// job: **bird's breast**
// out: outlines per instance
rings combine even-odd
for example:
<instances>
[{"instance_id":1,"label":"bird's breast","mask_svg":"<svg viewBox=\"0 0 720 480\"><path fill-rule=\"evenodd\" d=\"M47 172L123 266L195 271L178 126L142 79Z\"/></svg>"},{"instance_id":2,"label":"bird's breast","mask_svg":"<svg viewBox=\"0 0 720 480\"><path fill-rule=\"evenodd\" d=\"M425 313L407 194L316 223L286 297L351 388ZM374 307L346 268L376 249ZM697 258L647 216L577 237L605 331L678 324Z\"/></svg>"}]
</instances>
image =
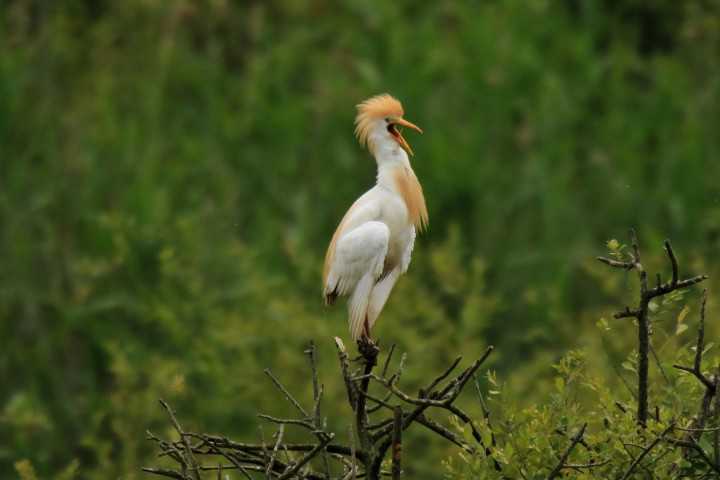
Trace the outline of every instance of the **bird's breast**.
<instances>
[{"instance_id":1,"label":"bird's breast","mask_svg":"<svg viewBox=\"0 0 720 480\"><path fill-rule=\"evenodd\" d=\"M408 211L403 200L397 195L389 193L382 204L380 221L384 222L388 226L390 233L388 251L386 256L385 269L391 269L400 264L405 249L410 239L409 231L412 229L412 225L409 221L408 216Z\"/></svg>"}]
</instances>

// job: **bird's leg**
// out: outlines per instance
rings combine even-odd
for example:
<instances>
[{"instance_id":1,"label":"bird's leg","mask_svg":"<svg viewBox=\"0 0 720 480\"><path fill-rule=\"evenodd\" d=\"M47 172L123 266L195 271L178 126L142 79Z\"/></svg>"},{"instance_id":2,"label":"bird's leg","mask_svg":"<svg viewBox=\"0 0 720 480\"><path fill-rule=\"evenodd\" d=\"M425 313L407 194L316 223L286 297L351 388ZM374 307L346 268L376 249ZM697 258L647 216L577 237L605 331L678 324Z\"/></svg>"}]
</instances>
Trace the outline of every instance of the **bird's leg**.
<instances>
[{"instance_id":1,"label":"bird's leg","mask_svg":"<svg viewBox=\"0 0 720 480\"><path fill-rule=\"evenodd\" d=\"M380 349L377 343L373 341L370 335L369 319L366 315L364 326L363 334L357 342L359 351L366 364L366 370L371 370L377 363L377 358Z\"/></svg>"},{"instance_id":2,"label":"bird's leg","mask_svg":"<svg viewBox=\"0 0 720 480\"><path fill-rule=\"evenodd\" d=\"M364 324L364 328L363 337L364 337L368 338L368 340L372 341L370 337L370 330L369 319L367 315L366 314Z\"/></svg>"}]
</instances>

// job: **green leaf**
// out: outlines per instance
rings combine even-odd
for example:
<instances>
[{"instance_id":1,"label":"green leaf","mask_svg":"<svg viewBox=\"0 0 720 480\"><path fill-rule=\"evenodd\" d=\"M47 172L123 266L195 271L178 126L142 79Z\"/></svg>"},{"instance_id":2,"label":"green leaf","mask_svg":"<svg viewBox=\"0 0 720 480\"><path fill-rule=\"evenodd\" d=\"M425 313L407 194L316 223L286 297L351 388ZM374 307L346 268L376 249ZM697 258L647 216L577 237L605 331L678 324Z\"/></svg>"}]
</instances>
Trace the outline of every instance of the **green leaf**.
<instances>
[{"instance_id":1,"label":"green leaf","mask_svg":"<svg viewBox=\"0 0 720 480\"><path fill-rule=\"evenodd\" d=\"M677 325L675 334L678 335L682 334L682 333L688 329L688 325L683 323Z\"/></svg>"},{"instance_id":2,"label":"green leaf","mask_svg":"<svg viewBox=\"0 0 720 480\"><path fill-rule=\"evenodd\" d=\"M686 304L679 313L677 318L677 322L678 324L683 323L690 311L690 309Z\"/></svg>"},{"instance_id":3,"label":"green leaf","mask_svg":"<svg viewBox=\"0 0 720 480\"><path fill-rule=\"evenodd\" d=\"M491 445L492 443L492 433L489 427L488 427L486 423L483 423L480 429L481 436L483 441L485 445Z\"/></svg>"},{"instance_id":4,"label":"green leaf","mask_svg":"<svg viewBox=\"0 0 720 480\"><path fill-rule=\"evenodd\" d=\"M15 462L14 466L21 480L37 480L37 476L34 468L31 462L27 459L23 459Z\"/></svg>"},{"instance_id":5,"label":"green leaf","mask_svg":"<svg viewBox=\"0 0 720 480\"><path fill-rule=\"evenodd\" d=\"M72 480L76 478L78 469L80 465L78 460L75 459L69 463L55 478L55 480Z\"/></svg>"},{"instance_id":6,"label":"green leaf","mask_svg":"<svg viewBox=\"0 0 720 480\"><path fill-rule=\"evenodd\" d=\"M611 326L610 328L608 321L604 318L606 317L601 317L596 324L599 329L607 331L611 330Z\"/></svg>"}]
</instances>

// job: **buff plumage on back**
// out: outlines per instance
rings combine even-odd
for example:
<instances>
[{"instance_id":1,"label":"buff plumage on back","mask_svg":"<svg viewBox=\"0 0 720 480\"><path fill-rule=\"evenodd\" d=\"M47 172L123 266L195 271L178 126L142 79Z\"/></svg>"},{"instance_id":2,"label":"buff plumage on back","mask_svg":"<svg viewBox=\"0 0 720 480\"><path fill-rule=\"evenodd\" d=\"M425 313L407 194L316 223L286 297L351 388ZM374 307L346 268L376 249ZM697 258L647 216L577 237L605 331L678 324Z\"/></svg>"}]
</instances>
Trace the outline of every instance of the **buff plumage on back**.
<instances>
[{"instance_id":1,"label":"buff plumage on back","mask_svg":"<svg viewBox=\"0 0 720 480\"><path fill-rule=\"evenodd\" d=\"M409 219L418 231L422 231L427 227L429 219L425 200L422 188L414 172L411 168L407 167L396 170L394 177L396 186L406 206Z\"/></svg>"},{"instance_id":2,"label":"buff plumage on back","mask_svg":"<svg viewBox=\"0 0 720 480\"><path fill-rule=\"evenodd\" d=\"M374 147L370 138L370 134L373 121L378 119L392 116L399 117L404 115L404 111L400 102L390 95L386 93L375 96L368 99L357 105L358 113L355 120L355 134L361 145L365 146L373 153Z\"/></svg>"}]
</instances>

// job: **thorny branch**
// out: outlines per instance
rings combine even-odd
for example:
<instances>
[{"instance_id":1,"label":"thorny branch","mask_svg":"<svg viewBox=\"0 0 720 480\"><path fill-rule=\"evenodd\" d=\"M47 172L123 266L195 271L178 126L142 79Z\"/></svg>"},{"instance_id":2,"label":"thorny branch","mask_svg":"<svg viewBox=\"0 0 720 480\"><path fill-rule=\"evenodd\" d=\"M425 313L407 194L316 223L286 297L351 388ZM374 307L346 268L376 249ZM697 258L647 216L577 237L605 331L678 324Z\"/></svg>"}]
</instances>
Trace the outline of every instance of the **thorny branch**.
<instances>
[{"instance_id":1,"label":"thorny branch","mask_svg":"<svg viewBox=\"0 0 720 480\"><path fill-rule=\"evenodd\" d=\"M188 432L182 429L173 411L166 402L161 402L179 436L178 440L166 442L148 431L148 436L160 449L159 456L168 458L177 464L177 469L144 467L146 473L181 480L202 480L204 471L215 476L233 470L250 480L261 477L270 479L347 480L361 478L376 480L382 475L389 475L398 480L402 473L402 433L415 423L471 453L478 449L468 444L450 429L424 414L428 409L443 409L471 427L473 434L487 456L492 457L491 446L485 446L470 416L453 403L492 351L492 346L477 360L455 377L448 380L461 361L458 357L445 371L428 381L428 385L413 396L404 392L399 385L406 357L402 356L395 373L389 374L395 346L390 349L379 373L374 373L380 348L370 342L359 345L363 366L361 372L354 372L351 368L347 352L341 340L336 337L339 365L354 420L348 444L334 443L335 433L327 429L327 422L320 413L324 387L319 380L316 348L312 341L305 351L309 359L313 395L312 406L306 407L268 368L264 371L278 391L299 415L295 418L286 418L260 413L257 417L277 428L271 441L255 443L240 443L221 436ZM302 443L290 442L289 428L296 428L314 438L314 442ZM389 450L392 472L385 472L380 469Z\"/></svg>"}]
</instances>

